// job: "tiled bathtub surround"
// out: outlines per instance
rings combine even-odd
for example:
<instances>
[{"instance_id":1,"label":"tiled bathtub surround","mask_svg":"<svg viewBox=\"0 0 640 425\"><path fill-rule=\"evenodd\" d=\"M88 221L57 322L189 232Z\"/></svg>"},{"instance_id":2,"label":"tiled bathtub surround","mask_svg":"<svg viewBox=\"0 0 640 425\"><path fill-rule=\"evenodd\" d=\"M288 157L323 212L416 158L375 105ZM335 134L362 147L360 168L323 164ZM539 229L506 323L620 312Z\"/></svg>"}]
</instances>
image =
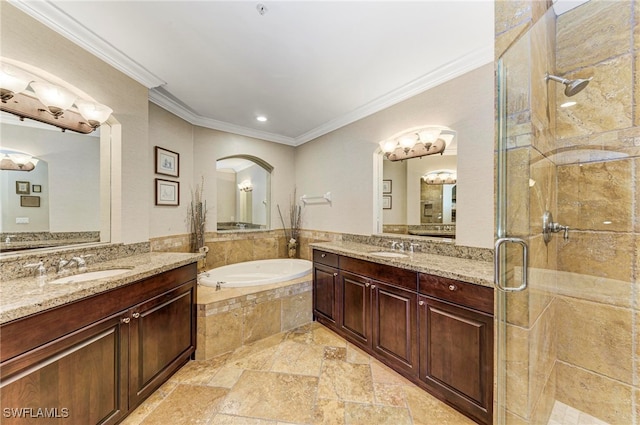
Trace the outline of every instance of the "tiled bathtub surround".
<instances>
[{"instance_id":1,"label":"tiled bathtub surround","mask_svg":"<svg viewBox=\"0 0 640 425\"><path fill-rule=\"evenodd\" d=\"M197 335L197 343L196 360L206 360L233 350L250 343L305 324L312 320L312 291L311 273L304 277L298 279L255 287L216 289L212 287L198 286Z\"/></svg>"}]
</instances>

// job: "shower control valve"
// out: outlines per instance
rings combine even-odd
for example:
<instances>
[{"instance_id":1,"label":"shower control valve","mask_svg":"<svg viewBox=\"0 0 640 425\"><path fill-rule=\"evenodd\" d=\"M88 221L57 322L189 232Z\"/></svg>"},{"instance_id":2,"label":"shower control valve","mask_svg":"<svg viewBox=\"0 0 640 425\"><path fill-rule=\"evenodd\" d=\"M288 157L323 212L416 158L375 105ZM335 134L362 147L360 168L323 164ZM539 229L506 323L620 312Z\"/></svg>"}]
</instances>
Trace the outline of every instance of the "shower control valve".
<instances>
[{"instance_id":1,"label":"shower control valve","mask_svg":"<svg viewBox=\"0 0 640 425\"><path fill-rule=\"evenodd\" d=\"M551 233L557 233L562 231L564 240L569 240L569 226L565 226L553 221L552 215L550 211L546 211L543 215L543 238L545 243L549 242L551 238Z\"/></svg>"}]
</instances>

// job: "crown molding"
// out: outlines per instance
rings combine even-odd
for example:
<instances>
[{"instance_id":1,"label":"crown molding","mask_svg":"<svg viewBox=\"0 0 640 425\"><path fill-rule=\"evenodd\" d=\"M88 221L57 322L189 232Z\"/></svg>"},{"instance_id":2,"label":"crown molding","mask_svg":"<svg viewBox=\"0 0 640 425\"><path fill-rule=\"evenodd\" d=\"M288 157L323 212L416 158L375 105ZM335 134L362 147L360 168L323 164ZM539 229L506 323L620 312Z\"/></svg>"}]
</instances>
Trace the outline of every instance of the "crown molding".
<instances>
[{"instance_id":1,"label":"crown molding","mask_svg":"<svg viewBox=\"0 0 640 425\"><path fill-rule=\"evenodd\" d=\"M300 145L387 108L461 75L494 61L494 47L491 45L477 50L448 63L434 71L423 76L350 112L313 129L295 138L296 146Z\"/></svg>"},{"instance_id":2,"label":"crown molding","mask_svg":"<svg viewBox=\"0 0 640 425\"><path fill-rule=\"evenodd\" d=\"M71 41L148 88L156 87L167 83L108 43L94 33L59 9L49 1L7 0L9 3Z\"/></svg>"},{"instance_id":3,"label":"crown molding","mask_svg":"<svg viewBox=\"0 0 640 425\"><path fill-rule=\"evenodd\" d=\"M295 139L289 137L228 123L210 118L200 116L189 110L169 97L155 89L149 90L149 100L155 104L194 125L212 129L264 140L292 146L296 146Z\"/></svg>"}]
</instances>

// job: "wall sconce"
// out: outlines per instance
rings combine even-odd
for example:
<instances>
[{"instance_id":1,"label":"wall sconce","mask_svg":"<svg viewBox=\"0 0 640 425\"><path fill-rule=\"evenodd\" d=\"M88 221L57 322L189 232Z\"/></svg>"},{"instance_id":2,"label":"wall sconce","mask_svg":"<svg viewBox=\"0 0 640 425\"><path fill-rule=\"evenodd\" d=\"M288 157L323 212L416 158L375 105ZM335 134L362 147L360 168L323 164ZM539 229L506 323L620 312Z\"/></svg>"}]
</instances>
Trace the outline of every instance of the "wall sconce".
<instances>
[{"instance_id":1,"label":"wall sconce","mask_svg":"<svg viewBox=\"0 0 640 425\"><path fill-rule=\"evenodd\" d=\"M457 175L456 171L450 170L438 170L429 172L422 176L422 178L426 184L432 185L455 184L457 183Z\"/></svg>"},{"instance_id":2,"label":"wall sconce","mask_svg":"<svg viewBox=\"0 0 640 425\"><path fill-rule=\"evenodd\" d=\"M0 170L17 171L32 171L36 166L39 160L26 153L4 151L0 153L2 155L2 159L0 161Z\"/></svg>"},{"instance_id":3,"label":"wall sconce","mask_svg":"<svg viewBox=\"0 0 640 425\"><path fill-rule=\"evenodd\" d=\"M396 161L436 154L443 154L446 148L455 137L455 132L447 127L432 125L412 128L401 132L388 139L379 142L380 148L384 154L385 158L391 161Z\"/></svg>"},{"instance_id":4,"label":"wall sconce","mask_svg":"<svg viewBox=\"0 0 640 425\"><path fill-rule=\"evenodd\" d=\"M240 191L245 192L250 192L253 190L253 186L250 181L246 180L239 184L238 183L238 187Z\"/></svg>"},{"instance_id":5,"label":"wall sconce","mask_svg":"<svg viewBox=\"0 0 640 425\"><path fill-rule=\"evenodd\" d=\"M87 134L92 132L107 120L113 111L107 106L81 99L70 91L62 87L52 84L21 69L11 64L2 62L0 66L0 95L1 99L0 110L16 115L22 120L27 118L53 125L64 131L68 129L80 133Z\"/></svg>"}]
</instances>

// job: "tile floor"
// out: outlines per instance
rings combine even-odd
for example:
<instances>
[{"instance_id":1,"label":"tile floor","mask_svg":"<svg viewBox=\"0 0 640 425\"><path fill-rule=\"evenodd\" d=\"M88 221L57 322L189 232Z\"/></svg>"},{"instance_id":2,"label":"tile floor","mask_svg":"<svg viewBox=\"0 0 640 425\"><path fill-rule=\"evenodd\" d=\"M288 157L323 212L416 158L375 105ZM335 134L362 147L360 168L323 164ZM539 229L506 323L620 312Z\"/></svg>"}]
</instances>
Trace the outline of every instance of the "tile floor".
<instances>
[{"instance_id":1,"label":"tile floor","mask_svg":"<svg viewBox=\"0 0 640 425\"><path fill-rule=\"evenodd\" d=\"M607 423L567 405L560 402L556 401L553 408L549 421L547 425L608 425Z\"/></svg>"},{"instance_id":2,"label":"tile floor","mask_svg":"<svg viewBox=\"0 0 640 425\"><path fill-rule=\"evenodd\" d=\"M210 360L189 362L121 423L125 425L177 425L194 424L217 425L283 425L287 424L366 425L470 425L474 422L447 406L324 327L314 322L289 332L284 332Z\"/></svg>"}]
</instances>

